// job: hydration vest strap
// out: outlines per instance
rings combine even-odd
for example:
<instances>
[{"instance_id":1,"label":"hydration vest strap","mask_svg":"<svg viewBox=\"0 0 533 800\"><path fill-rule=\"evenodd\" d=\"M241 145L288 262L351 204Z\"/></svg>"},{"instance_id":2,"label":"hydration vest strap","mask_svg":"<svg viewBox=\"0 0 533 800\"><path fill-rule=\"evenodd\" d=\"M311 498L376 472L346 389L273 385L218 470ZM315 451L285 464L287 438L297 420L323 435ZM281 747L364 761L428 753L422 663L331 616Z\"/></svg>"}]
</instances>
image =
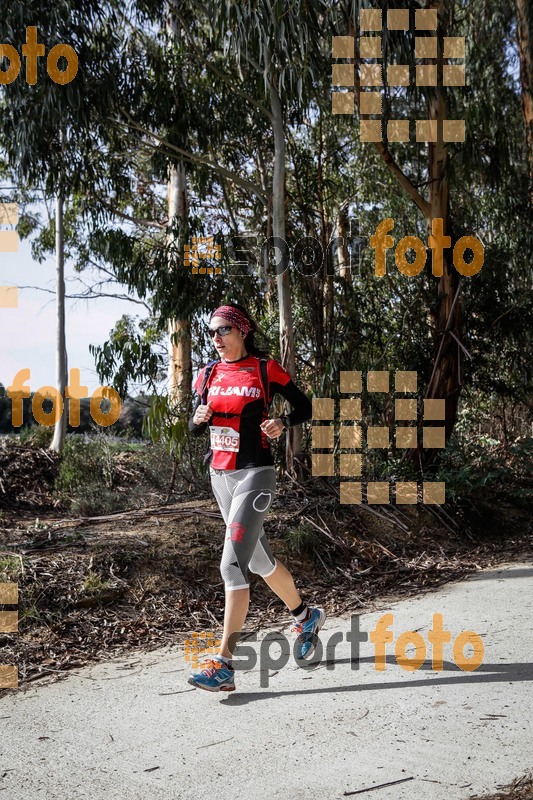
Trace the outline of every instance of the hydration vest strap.
<instances>
[{"instance_id":1,"label":"hydration vest strap","mask_svg":"<svg viewBox=\"0 0 533 800\"><path fill-rule=\"evenodd\" d=\"M260 358L260 371L259 371L262 383L263 392L265 404L265 408L267 415L271 405L271 400L269 396L269 385L267 369L267 359L263 358Z\"/></svg>"},{"instance_id":2,"label":"hydration vest strap","mask_svg":"<svg viewBox=\"0 0 533 800\"><path fill-rule=\"evenodd\" d=\"M201 402L204 406L206 404L207 396L208 381L211 375L213 369L215 365L219 361L213 360L207 364L205 369L204 376L200 392Z\"/></svg>"}]
</instances>

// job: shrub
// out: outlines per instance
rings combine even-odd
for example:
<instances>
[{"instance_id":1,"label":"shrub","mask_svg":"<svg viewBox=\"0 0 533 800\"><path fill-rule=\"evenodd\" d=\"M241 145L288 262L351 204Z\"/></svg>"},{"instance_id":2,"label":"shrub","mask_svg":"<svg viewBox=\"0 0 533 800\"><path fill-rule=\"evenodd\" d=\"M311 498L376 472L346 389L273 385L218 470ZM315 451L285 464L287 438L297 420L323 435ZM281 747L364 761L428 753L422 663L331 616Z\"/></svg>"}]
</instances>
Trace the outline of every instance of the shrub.
<instances>
[{"instance_id":1,"label":"shrub","mask_svg":"<svg viewBox=\"0 0 533 800\"><path fill-rule=\"evenodd\" d=\"M283 537L290 551L297 555L311 555L315 549L319 541L319 537L316 531L309 524L303 523L296 527L285 531Z\"/></svg>"},{"instance_id":2,"label":"shrub","mask_svg":"<svg viewBox=\"0 0 533 800\"><path fill-rule=\"evenodd\" d=\"M115 492L93 483L83 486L79 486L71 500L70 505L70 509L72 513L82 516L92 516L109 514L123 510L124 506L123 498Z\"/></svg>"},{"instance_id":3,"label":"shrub","mask_svg":"<svg viewBox=\"0 0 533 800\"><path fill-rule=\"evenodd\" d=\"M86 441L84 437L79 435L72 435L67 438L62 452L58 475L54 487L61 500L70 504L71 511L83 515L110 513L120 509L120 501L113 489L112 451L109 443L104 435L99 435Z\"/></svg>"},{"instance_id":4,"label":"shrub","mask_svg":"<svg viewBox=\"0 0 533 800\"><path fill-rule=\"evenodd\" d=\"M31 447L40 448L48 448L52 441L54 433L54 426L31 425L21 429L19 437L20 443Z\"/></svg>"},{"instance_id":5,"label":"shrub","mask_svg":"<svg viewBox=\"0 0 533 800\"><path fill-rule=\"evenodd\" d=\"M9 556L0 557L0 582L15 582L18 580L21 569L21 564L20 559L16 556L7 555Z\"/></svg>"},{"instance_id":6,"label":"shrub","mask_svg":"<svg viewBox=\"0 0 533 800\"><path fill-rule=\"evenodd\" d=\"M108 489L112 488L113 478L110 451L109 445L105 441L105 437L96 437L87 441L82 436L74 435L67 437L62 453L59 473L55 486L58 492L68 495L80 487L95 483L99 488L104 487Z\"/></svg>"},{"instance_id":7,"label":"shrub","mask_svg":"<svg viewBox=\"0 0 533 800\"><path fill-rule=\"evenodd\" d=\"M459 439L453 435L446 450L442 455L436 479L446 482L446 498L452 501L467 497L480 500L496 499L511 502L516 506L526 508L531 507L533 496L531 488L531 468L533 448L533 437L519 437L515 442L506 446L497 441L485 436Z\"/></svg>"}]
</instances>

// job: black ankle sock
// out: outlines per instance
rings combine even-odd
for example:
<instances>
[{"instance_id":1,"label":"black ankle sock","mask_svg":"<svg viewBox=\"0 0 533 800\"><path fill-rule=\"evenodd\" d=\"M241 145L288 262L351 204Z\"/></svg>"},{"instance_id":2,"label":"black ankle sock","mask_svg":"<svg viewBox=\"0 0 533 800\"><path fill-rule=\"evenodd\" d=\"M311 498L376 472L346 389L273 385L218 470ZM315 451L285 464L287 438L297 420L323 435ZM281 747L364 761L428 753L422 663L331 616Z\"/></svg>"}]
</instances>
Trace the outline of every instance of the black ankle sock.
<instances>
[{"instance_id":1,"label":"black ankle sock","mask_svg":"<svg viewBox=\"0 0 533 800\"><path fill-rule=\"evenodd\" d=\"M302 613L306 608L307 607L305 602L303 600L298 607L293 610L289 611L294 616L296 616Z\"/></svg>"}]
</instances>

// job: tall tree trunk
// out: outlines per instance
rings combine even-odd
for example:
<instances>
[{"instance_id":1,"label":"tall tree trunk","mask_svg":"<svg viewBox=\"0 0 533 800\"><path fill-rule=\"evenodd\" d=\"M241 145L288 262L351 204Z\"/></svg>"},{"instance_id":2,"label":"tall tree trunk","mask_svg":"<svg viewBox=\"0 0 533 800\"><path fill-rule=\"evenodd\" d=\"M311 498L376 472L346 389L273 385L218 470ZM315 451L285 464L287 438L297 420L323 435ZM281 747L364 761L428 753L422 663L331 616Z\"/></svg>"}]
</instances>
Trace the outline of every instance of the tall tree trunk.
<instances>
[{"instance_id":1,"label":"tall tree trunk","mask_svg":"<svg viewBox=\"0 0 533 800\"><path fill-rule=\"evenodd\" d=\"M285 134L283 124L282 110L280 100L276 86L271 82L270 89L271 110L273 117L274 153L272 218L273 236L286 242L285 219ZM289 373L295 379L295 358L294 335L289 270L288 264L284 273L276 275L278 294L280 330L280 348L282 365ZM286 443L286 449L287 469L291 472L295 471L294 457L301 452L302 437L301 426L297 425L287 430Z\"/></svg>"},{"instance_id":2,"label":"tall tree trunk","mask_svg":"<svg viewBox=\"0 0 533 800\"><path fill-rule=\"evenodd\" d=\"M339 207L336 230L336 249L338 272L339 277L345 280L350 280L351 274L349 264L348 239L348 204L344 204Z\"/></svg>"},{"instance_id":3,"label":"tall tree trunk","mask_svg":"<svg viewBox=\"0 0 533 800\"><path fill-rule=\"evenodd\" d=\"M329 244L331 236L331 228L326 207L324 191L324 176L323 157L324 145L322 113L319 117L319 143L317 163L317 196L319 205L320 223L320 244L323 256L322 269L318 271L317 276L321 290L319 294L320 307L319 312L320 317L321 341L317 343L317 353L320 359L316 366L320 375L324 375L326 364L332 353L331 348L335 321L334 316L334 297L333 274ZM313 238L313 232L308 233Z\"/></svg>"},{"instance_id":4,"label":"tall tree trunk","mask_svg":"<svg viewBox=\"0 0 533 800\"><path fill-rule=\"evenodd\" d=\"M268 185L267 170L261 148L259 148L257 166L262 188L266 197L268 197L267 214L267 221L266 240L269 241L272 235L272 217L271 213L272 207L272 196ZM270 316L272 302L271 293L271 277L269 273L269 264L270 250L268 246L261 249L261 259L259 267L260 279L264 289L264 298L267 312Z\"/></svg>"},{"instance_id":5,"label":"tall tree trunk","mask_svg":"<svg viewBox=\"0 0 533 800\"><path fill-rule=\"evenodd\" d=\"M459 344L462 340L462 311L459 297L460 279L453 265L452 254L450 250L443 253L443 275L437 279L438 306L433 319L435 326L433 368L426 393L428 399L445 399L445 417L446 442L450 436L456 421L458 402L462 382ZM374 146L393 175L394 174L400 185L424 215L430 234L433 220L440 217L443 221L443 235L452 236L449 199L449 186L447 174L448 150L443 141L442 121L448 116L442 87L435 87L428 108L428 118L437 122L437 143L429 143L429 200L425 199L418 189L398 165L384 142L375 142ZM448 35L451 6L448 0L430 0L426 8L437 9L440 32L439 39ZM432 459L433 450L412 450L409 454L418 463ZM358 99L360 88L356 69L355 78L355 94ZM350 35L356 34L353 21L350 25Z\"/></svg>"},{"instance_id":6,"label":"tall tree trunk","mask_svg":"<svg viewBox=\"0 0 533 800\"><path fill-rule=\"evenodd\" d=\"M184 404L191 393L192 373L190 319L169 319L168 324L169 338L168 342L169 362L168 367L169 393L174 404L179 405ZM177 255L184 250L181 246L181 235L187 215L187 193L185 168L182 163L169 163L168 170L168 239L169 269L178 268L183 268Z\"/></svg>"},{"instance_id":7,"label":"tall tree trunk","mask_svg":"<svg viewBox=\"0 0 533 800\"><path fill-rule=\"evenodd\" d=\"M426 398L445 398L445 415L446 441L448 441L454 427L457 415L458 400L462 385L460 351L459 343L462 339L462 306L458 292L460 283L459 274L453 265L451 248L443 252L443 274L438 280L438 305L435 317L434 361L432 374L426 392ZM429 104L429 119L437 121L437 143L429 143L429 217L427 217L428 237L431 232L432 221L437 218L443 219L443 234L450 237L451 229L449 198L449 184L447 175L448 149L443 140L443 120L447 118L447 110L443 90L439 86ZM449 25L446 0L431 0L428 7L437 9L442 35L447 37ZM432 452L424 453L426 462L431 458Z\"/></svg>"},{"instance_id":8,"label":"tall tree trunk","mask_svg":"<svg viewBox=\"0 0 533 800\"><path fill-rule=\"evenodd\" d=\"M515 0L517 19L517 39L520 62L521 94L522 109L526 133L526 140L529 166L530 198L533 205L533 57L531 39L533 31L533 8L530 0Z\"/></svg>"},{"instance_id":9,"label":"tall tree trunk","mask_svg":"<svg viewBox=\"0 0 533 800\"><path fill-rule=\"evenodd\" d=\"M192 379L191 334L190 319L168 319L168 355L168 391L174 405L179 407L185 405L191 393ZM180 261L183 250L183 234L185 230L188 211L186 173L183 162L169 162L168 169L167 197L168 213L167 251L169 255L168 269L184 268ZM177 7L175 0L169 0L166 7L167 28L170 49L179 40L180 32L177 18L173 12Z\"/></svg>"},{"instance_id":10,"label":"tall tree trunk","mask_svg":"<svg viewBox=\"0 0 533 800\"><path fill-rule=\"evenodd\" d=\"M443 275L437 280L438 304L435 316L435 334L433 358L433 369L426 393L426 398L445 398L445 412L446 442L451 434L456 421L458 402L462 384L460 350L459 344L462 340L462 306L459 294L459 274L453 265L451 248L443 252ZM429 118L436 120L439 132L439 142L429 144L429 194L430 216L427 220L428 236L431 232L432 220L440 217L443 221L443 234L450 236L449 183L445 172L448 158L447 147L442 141L442 120L446 118L446 107L442 94L439 90L434 100L430 103Z\"/></svg>"},{"instance_id":11,"label":"tall tree trunk","mask_svg":"<svg viewBox=\"0 0 533 800\"><path fill-rule=\"evenodd\" d=\"M56 255L56 309L57 317L56 340L56 387L64 402L63 413L54 426L54 434L49 448L59 453L63 448L66 436L69 402L65 395L65 391L68 381L68 367L66 345L65 320L65 290L64 267L64 225L63 221L64 201L64 190L62 180L56 194L55 233ZM62 149L64 142L64 130L60 129L60 148Z\"/></svg>"}]
</instances>

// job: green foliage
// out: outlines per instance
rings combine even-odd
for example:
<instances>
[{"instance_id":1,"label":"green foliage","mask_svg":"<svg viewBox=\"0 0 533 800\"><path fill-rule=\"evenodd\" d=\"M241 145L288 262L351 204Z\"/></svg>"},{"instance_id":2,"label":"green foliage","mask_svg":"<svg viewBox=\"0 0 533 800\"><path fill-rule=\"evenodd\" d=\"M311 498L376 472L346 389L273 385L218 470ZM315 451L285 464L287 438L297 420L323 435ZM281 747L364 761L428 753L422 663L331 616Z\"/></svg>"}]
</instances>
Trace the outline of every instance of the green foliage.
<instances>
[{"instance_id":1,"label":"green foliage","mask_svg":"<svg viewBox=\"0 0 533 800\"><path fill-rule=\"evenodd\" d=\"M320 538L316 530L307 523L302 523L294 528L289 528L283 532L283 538L289 550L296 555L311 555L319 543Z\"/></svg>"},{"instance_id":2,"label":"green foliage","mask_svg":"<svg viewBox=\"0 0 533 800\"><path fill-rule=\"evenodd\" d=\"M296 97L302 101L304 85L321 78L321 42L317 32L325 28L324 19L328 12L329 4L323 0L293 0L288 14L286 4L277 0L260 0L253 3L227 3L207 2L206 6L212 27L220 33L225 55L231 51L238 61L251 63L264 79L264 92L268 97L270 82L274 83L283 96Z\"/></svg>"},{"instance_id":3,"label":"green foliage","mask_svg":"<svg viewBox=\"0 0 533 800\"><path fill-rule=\"evenodd\" d=\"M141 508L143 504L143 491L146 496L146 486L152 487L162 493L167 493L169 488L174 462L167 448L162 442L153 444L149 444L138 450L136 456L134 463L136 468L140 471L144 479L142 483L139 487L139 499Z\"/></svg>"},{"instance_id":4,"label":"green foliage","mask_svg":"<svg viewBox=\"0 0 533 800\"><path fill-rule=\"evenodd\" d=\"M101 434L92 439L85 441L83 436L74 435L67 437L62 453L58 476L55 483L55 488L62 500L70 500L73 508L81 513L89 513L88 508L94 508L97 503L99 508L108 510L114 497L111 449L105 435Z\"/></svg>"},{"instance_id":5,"label":"green foliage","mask_svg":"<svg viewBox=\"0 0 533 800\"><path fill-rule=\"evenodd\" d=\"M85 67L68 87L50 84L41 61L37 87L28 87L21 79L2 89L0 143L10 162L0 162L1 174L19 173L18 195L27 200L25 184L48 177L47 190L54 188L61 167L67 174L71 196L65 215L66 251L80 272L98 265L144 302L149 315L146 321L123 315L103 345L91 345L100 381L111 384L124 399L129 381L146 381L155 395L144 431L168 452L171 469L185 481L205 478L201 452L206 442L187 435L187 409L173 409L169 399L157 397L156 385L166 377L168 319L190 321L194 368L206 362L214 351L205 333L205 314L226 298L245 303L260 318L272 355L279 356L276 274L273 252L265 262L260 246L272 232L273 141L268 85L275 87L281 103L286 150L286 235L290 251L289 273L296 345L297 379L307 393L339 399L339 370L417 370L422 395L432 374L437 344L436 314L441 298L429 265L415 279L400 275L389 251L387 276L376 279L368 239L384 217L394 218L394 241L411 234L427 240L426 221L373 145L359 142L357 117L331 114L331 36L348 34L362 3L335 4L323 1L173 4L177 30L173 36L163 3L137 0L125 11L117 2L64 4L48 2L8 7L0 22L0 41L23 41L25 24L36 24L50 45L50 36L73 42ZM444 5L451 36L465 36L467 86L445 88L448 118L466 119L466 142L449 145L450 236L477 235L485 247L485 265L476 277L461 280L462 331L457 374L463 393L456 436L445 453L438 453L432 466L449 480L449 496L489 490L503 483L519 498L525 487L514 485L510 462L522 463L513 449L531 429L533 300L530 277L533 247L526 150L517 59L514 4L490 0L455 0ZM428 199L428 147L413 142L386 142L389 158L424 198ZM183 264L183 245L194 235L214 235L222 244L222 275L194 276ZM294 244L304 237L314 237L323 249L339 233L349 240L353 272L341 277L334 252L327 252L314 273L294 253ZM412 85L406 89L384 86L384 111L390 118L424 119L433 90ZM185 170L187 215L170 221L166 191L169 162ZM412 64L414 33L383 30L384 59L390 62ZM374 476L411 477L409 461L396 454L375 453L367 459ZM89 505L98 494L82 482L91 474L71 453L63 470L64 491L84 491ZM228 234L254 235L244 268L234 269ZM112 478L104 469L105 458L94 454L96 485L111 504ZM365 398L365 416L387 425L391 415L377 396ZM35 244L34 255L41 260L56 246L52 219ZM359 255L345 220L358 221L364 247ZM63 149L57 143L57 120L65 120L70 133ZM36 229L35 219L24 213L18 231L23 236ZM487 413L481 424L473 409ZM410 0L403 7L421 6Z\"/></svg>"},{"instance_id":6,"label":"green foliage","mask_svg":"<svg viewBox=\"0 0 533 800\"><path fill-rule=\"evenodd\" d=\"M35 424L25 427L20 430L19 439L20 443L31 447L42 448L48 448L52 441L54 433L54 427Z\"/></svg>"},{"instance_id":7,"label":"green foliage","mask_svg":"<svg viewBox=\"0 0 533 800\"><path fill-rule=\"evenodd\" d=\"M103 578L93 571L90 571L86 576L81 590L83 594L92 595L98 595L111 585L109 580Z\"/></svg>"},{"instance_id":8,"label":"green foliage","mask_svg":"<svg viewBox=\"0 0 533 800\"><path fill-rule=\"evenodd\" d=\"M119 394L122 400L126 397L129 380L147 380L152 384L162 376L162 360L152 348L155 339L154 331L149 322L141 321L137 332L134 320L129 315L123 315L111 333L109 341L105 342L103 346L89 345L89 350L94 357L96 366L100 380L107 382L112 380L113 386Z\"/></svg>"},{"instance_id":9,"label":"green foliage","mask_svg":"<svg viewBox=\"0 0 533 800\"><path fill-rule=\"evenodd\" d=\"M45 42L48 51L56 44L68 42L77 53L80 67L74 80L64 86L52 81L47 74L45 58L37 58L37 84L30 87L24 78L24 69L13 83L2 87L0 123L0 140L10 162L10 167L24 185L43 183L47 194L54 193L62 177L72 191L84 185L97 185L103 171L104 155L95 137L104 133L103 119L111 112L122 79L124 39L117 11L118 3L108 0L103 4L94 0L70 0L69 4L49 0L4 4L0 21L0 42L12 42L20 48L26 39L26 26L37 26L40 43ZM58 135L61 127L70 134L61 146Z\"/></svg>"},{"instance_id":10,"label":"green foliage","mask_svg":"<svg viewBox=\"0 0 533 800\"><path fill-rule=\"evenodd\" d=\"M175 477L177 473L181 479L187 483L192 482L196 485L205 483L208 469L202 455L206 445L204 437L191 437L188 428L188 408L177 408L168 395L152 396L150 409L143 423L143 433L162 446L169 455ZM169 469L165 476L168 488L171 478Z\"/></svg>"},{"instance_id":11,"label":"green foliage","mask_svg":"<svg viewBox=\"0 0 533 800\"><path fill-rule=\"evenodd\" d=\"M518 507L533 509L533 437L521 437L507 447L489 436L470 437L461 439L455 434L444 452L436 476L436 480L445 481L447 500L452 501L466 498L492 501L496 500L509 502Z\"/></svg>"},{"instance_id":12,"label":"green foliage","mask_svg":"<svg viewBox=\"0 0 533 800\"><path fill-rule=\"evenodd\" d=\"M187 440L187 418L183 415L178 415L179 410L172 403L171 398L167 395L152 397L149 413L144 422L143 431L155 442L162 442L167 446L170 453L178 458L182 456Z\"/></svg>"},{"instance_id":13,"label":"green foliage","mask_svg":"<svg viewBox=\"0 0 533 800\"><path fill-rule=\"evenodd\" d=\"M21 560L16 556L4 555L0 557L0 582L17 582L21 569Z\"/></svg>"},{"instance_id":14,"label":"green foliage","mask_svg":"<svg viewBox=\"0 0 533 800\"><path fill-rule=\"evenodd\" d=\"M125 506L120 497L112 490L101 486L96 483L89 482L85 485L80 485L73 494L70 505L70 512L82 516L104 515L109 514L123 510Z\"/></svg>"},{"instance_id":15,"label":"green foliage","mask_svg":"<svg viewBox=\"0 0 533 800\"><path fill-rule=\"evenodd\" d=\"M113 440L103 432L89 439L76 435L68 436L61 457L58 476L55 483L55 490L59 499L67 504L71 513L86 516L110 514L126 509L146 508L148 495L153 494L155 504L170 497L172 493L187 494L193 486L196 491L207 488L207 470L202 458L201 449L206 444L188 442L188 438L182 438L180 444L167 439L164 432L156 435L156 444L135 445ZM133 454L124 462L120 455L124 453ZM129 480L133 473L135 480Z\"/></svg>"}]
</instances>

